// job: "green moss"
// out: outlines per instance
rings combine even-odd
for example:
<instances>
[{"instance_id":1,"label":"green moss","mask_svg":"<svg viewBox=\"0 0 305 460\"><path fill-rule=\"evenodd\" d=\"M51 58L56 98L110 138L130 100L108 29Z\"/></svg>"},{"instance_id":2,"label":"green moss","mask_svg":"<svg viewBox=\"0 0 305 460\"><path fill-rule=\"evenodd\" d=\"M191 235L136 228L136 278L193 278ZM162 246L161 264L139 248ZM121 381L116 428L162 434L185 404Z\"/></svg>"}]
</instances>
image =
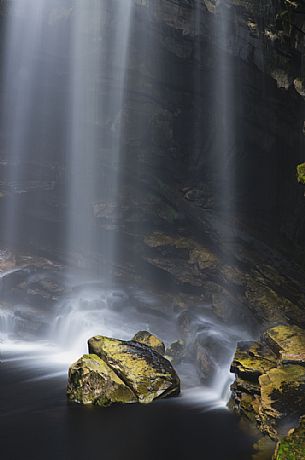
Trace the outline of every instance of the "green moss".
<instances>
[{"instance_id":1,"label":"green moss","mask_svg":"<svg viewBox=\"0 0 305 460\"><path fill-rule=\"evenodd\" d=\"M297 165L297 178L298 182L304 185L305 185L305 163L300 163L302 164Z\"/></svg>"},{"instance_id":2,"label":"green moss","mask_svg":"<svg viewBox=\"0 0 305 460\"><path fill-rule=\"evenodd\" d=\"M276 460L304 460L305 452L305 417L302 417L301 419L299 428L291 431L279 444L276 452L274 458Z\"/></svg>"}]
</instances>

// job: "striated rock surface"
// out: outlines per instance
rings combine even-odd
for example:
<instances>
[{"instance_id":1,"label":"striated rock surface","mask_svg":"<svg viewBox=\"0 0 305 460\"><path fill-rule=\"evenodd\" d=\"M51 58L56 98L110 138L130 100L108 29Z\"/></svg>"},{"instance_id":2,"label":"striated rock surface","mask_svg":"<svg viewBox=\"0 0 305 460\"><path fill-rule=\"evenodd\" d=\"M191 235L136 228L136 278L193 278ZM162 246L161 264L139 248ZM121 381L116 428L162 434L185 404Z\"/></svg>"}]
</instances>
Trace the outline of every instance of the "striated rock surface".
<instances>
[{"instance_id":1,"label":"striated rock surface","mask_svg":"<svg viewBox=\"0 0 305 460\"><path fill-rule=\"evenodd\" d=\"M290 430L287 437L281 440L281 441L278 445L274 456L274 460L303 460L305 455L305 417L303 416L300 420L300 424L298 428Z\"/></svg>"},{"instance_id":2,"label":"striated rock surface","mask_svg":"<svg viewBox=\"0 0 305 460\"><path fill-rule=\"evenodd\" d=\"M252 422L256 422L258 427L262 432L267 434L273 439L277 439L287 423L298 418L304 412L305 402L305 332L297 326L281 325L267 330L263 335L260 342L243 342L238 344L235 356L230 370L235 373L236 379L232 386L232 396L229 404L232 409Z\"/></svg>"},{"instance_id":3,"label":"striated rock surface","mask_svg":"<svg viewBox=\"0 0 305 460\"><path fill-rule=\"evenodd\" d=\"M99 336L89 339L89 354L82 357L70 367L67 394L70 399L79 403L106 406L112 403L149 403L157 398L178 395L180 391L180 380L170 362L154 349L148 345L135 341L125 341ZM143 336L143 330L139 335Z\"/></svg>"}]
</instances>

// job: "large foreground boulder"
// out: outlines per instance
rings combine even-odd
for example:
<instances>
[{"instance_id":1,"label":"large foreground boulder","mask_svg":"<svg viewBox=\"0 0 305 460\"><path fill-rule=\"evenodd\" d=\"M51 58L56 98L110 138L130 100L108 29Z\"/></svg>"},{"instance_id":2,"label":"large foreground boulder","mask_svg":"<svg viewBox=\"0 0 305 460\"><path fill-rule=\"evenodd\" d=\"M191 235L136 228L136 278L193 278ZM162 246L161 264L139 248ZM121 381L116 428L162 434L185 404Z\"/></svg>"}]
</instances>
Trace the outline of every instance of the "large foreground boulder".
<instances>
[{"instance_id":1,"label":"large foreground boulder","mask_svg":"<svg viewBox=\"0 0 305 460\"><path fill-rule=\"evenodd\" d=\"M95 336L88 341L89 354L82 357L70 367L67 394L70 399L76 402L87 404L108 405L115 402L126 403L151 403L154 399L177 395L180 391L180 380L170 362L154 349L147 345L133 340L129 341L118 340L102 336Z\"/></svg>"}]
</instances>

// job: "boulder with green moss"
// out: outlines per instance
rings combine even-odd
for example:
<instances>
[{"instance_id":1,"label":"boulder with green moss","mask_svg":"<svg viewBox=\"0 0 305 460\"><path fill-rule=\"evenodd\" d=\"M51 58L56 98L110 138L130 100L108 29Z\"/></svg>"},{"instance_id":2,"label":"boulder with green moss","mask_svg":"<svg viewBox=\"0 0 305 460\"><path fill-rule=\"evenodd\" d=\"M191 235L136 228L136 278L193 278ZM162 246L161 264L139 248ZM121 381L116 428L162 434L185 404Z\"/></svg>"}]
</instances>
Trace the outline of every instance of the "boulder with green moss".
<instances>
[{"instance_id":1,"label":"boulder with green moss","mask_svg":"<svg viewBox=\"0 0 305 460\"><path fill-rule=\"evenodd\" d=\"M98 355L125 383L135 394L139 403L149 403L158 398L162 398L179 394L180 390L180 381L174 369L169 361L151 347L136 341L125 341L109 338L102 336L97 336L90 339L88 343L89 347L89 352Z\"/></svg>"},{"instance_id":2,"label":"boulder with green moss","mask_svg":"<svg viewBox=\"0 0 305 460\"><path fill-rule=\"evenodd\" d=\"M75 363L70 366L67 393L70 400L84 404L94 404L102 406L106 406L112 403L149 403L157 398L178 395L180 391L180 380L170 362L158 351L164 353L164 345L160 339L145 331L141 331L130 341L119 340L101 336L92 337L88 342L89 354L83 356ZM140 343L141 340L148 343Z\"/></svg>"},{"instance_id":3,"label":"boulder with green moss","mask_svg":"<svg viewBox=\"0 0 305 460\"><path fill-rule=\"evenodd\" d=\"M287 436L279 442L274 456L274 460L304 460L305 456L305 415L300 420L300 424L298 428L290 430Z\"/></svg>"},{"instance_id":4,"label":"boulder with green moss","mask_svg":"<svg viewBox=\"0 0 305 460\"><path fill-rule=\"evenodd\" d=\"M258 342L242 342L238 344L234 359L231 366L231 371L235 373L236 377L231 389L232 393L229 405L231 409L257 425L260 430L275 440L278 439L282 426L289 424L291 419L296 419L305 412L305 331L296 326L286 325L279 325L266 331Z\"/></svg>"}]
</instances>

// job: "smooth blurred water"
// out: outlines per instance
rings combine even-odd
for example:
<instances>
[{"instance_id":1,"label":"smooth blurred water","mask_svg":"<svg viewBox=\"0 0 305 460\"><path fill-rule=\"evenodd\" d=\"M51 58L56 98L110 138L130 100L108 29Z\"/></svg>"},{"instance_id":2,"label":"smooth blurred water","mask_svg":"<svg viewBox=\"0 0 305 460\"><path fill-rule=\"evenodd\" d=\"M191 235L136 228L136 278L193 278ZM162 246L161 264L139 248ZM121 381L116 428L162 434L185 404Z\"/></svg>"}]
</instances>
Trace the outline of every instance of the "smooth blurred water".
<instances>
[{"instance_id":1,"label":"smooth blurred water","mask_svg":"<svg viewBox=\"0 0 305 460\"><path fill-rule=\"evenodd\" d=\"M125 88L125 75L128 55L129 35L133 2L128 0L114 2L111 18L104 14L106 9L99 0L84 1L76 0L73 5L73 22L71 28L70 71L70 95L68 116L71 121L67 136L67 187L66 242L67 251L89 254L93 257L98 250L110 262L101 274L104 280L111 281L111 264L115 256L115 231L107 232L102 240L97 241L96 213L102 210L111 214L111 220L115 222L118 196L120 163L121 133L121 114ZM110 125L107 133L109 146L107 150L101 148L101 144L106 144L101 134L107 124ZM107 80L100 77L106 74Z\"/></svg>"},{"instance_id":2,"label":"smooth blurred water","mask_svg":"<svg viewBox=\"0 0 305 460\"><path fill-rule=\"evenodd\" d=\"M45 428L51 431L55 445L63 441L65 458L71 458L69 448L71 441L73 453L78 443L77 435L89 436L90 446L81 445L86 459L92 458L99 449L92 445L92 435L106 429L111 445L103 448L104 458L117 460L132 457L124 454L124 446L119 445L117 433L109 432L107 421L113 430L117 430L117 423L110 412L85 411L67 406L64 397L68 365L87 351L87 341L92 335L100 334L128 340L139 330L146 329L158 335L169 344L178 338L175 314L171 311L167 318L154 308L156 303L155 297L136 289L132 292L114 287L111 271L117 246L115 226L119 184L121 136L122 132L122 109L125 93L125 74L128 61L128 46L133 4L131 0L118 1L113 13L115 26L108 24L99 0L77 0L71 2L72 12L65 44L56 33L56 28L50 27L50 0L11 1L10 8L4 69L4 127L7 132L8 180L8 198L5 218L6 240L13 245L17 244L22 230L19 225L20 213L19 196L27 185L28 163L34 151L44 152L44 141L50 122L49 110L52 104L52 92L38 90L38 82L48 81L51 70L50 61L41 62L36 59L43 45L52 54L64 46L69 49L68 78L62 82L61 94L68 93L65 101L66 129L64 136L66 168L66 194L64 220L65 233L62 237L67 253L85 254L94 258L97 251L97 233L96 214L103 212L110 214L112 223L99 248L109 262L100 274L106 287L82 288L61 299L49 316L43 319L43 332L36 333L30 326L37 320L37 310L29 308L25 315L18 305L8 308L3 304L0 311L0 355L5 369L2 394L7 393L4 413L8 417L9 441L13 436L14 423L18 426L27 425L22 440L33 439L32 430L38 429L43 420ZM202 446L202 454L211 458L246 460L249 450L225 436L227 428L222 426L223 447L209 440L212 430L208 423L236 422L227 412L191 419L192 412L187 412L187 418L196 435L193 440L191 431L183 419L187 410L211 411L226 405L231 378L229 367L237 340L245 337L245 333L221 326L204 312L195 319L194 340L196 339L196 325L204 325L208 335L218 335L226 351L224 359L217 363L215 374L208 385L202 385L193 362L183 363L177 367L182 383L182 397L171 403L172 415L168 415L166 406L160 403L145 413L140 409L114 409L114 415L125 418L125 425L121 426L124 442L131 448L143 449L141 456L149 459L151 444L157 458L172 458L172 452L176 452L176 458L194 458L195 452L200 450L201 435L197 423L203 423L203 429L208 433ZM221 43L215 82L218 98L215 102L215 118L220 125L216 164L219 174L225 179L219 194L220 208L226 219L232 219L233 171L231 159L233 144L229 108L233 102L229 72L222 47L228 36L226 14L220 10L220 21L216 20ZM100 149L101 132L107 123L110 127L109 149ZM107 79L113 83L109 92L109 83L100 79L100 69L107 65ZM20 452L14 445L7 458L20 458ZM180 444L186 431L190 443L186 448ZM65 438L58 429L58 425L71 432ZM231 436L235 441L239 432L234 424ZM43 436L37 442L36 453L43 447ZM149 441L145 427L146 422L153 439ZM161 439L162 455L155 445ZM142 309L138 308L135 298L141 299ZM169 441L167 430L171 433L173 445ZM44 413L48 413L48 422L44 421ZM101 51L102 47L107 50L106 56ZM96 427L95 423L101 423L102 429ZM51 115L53 122L58 114ZM159 422L154 421L157 412Z\"/></svg>"}]
</instances>

